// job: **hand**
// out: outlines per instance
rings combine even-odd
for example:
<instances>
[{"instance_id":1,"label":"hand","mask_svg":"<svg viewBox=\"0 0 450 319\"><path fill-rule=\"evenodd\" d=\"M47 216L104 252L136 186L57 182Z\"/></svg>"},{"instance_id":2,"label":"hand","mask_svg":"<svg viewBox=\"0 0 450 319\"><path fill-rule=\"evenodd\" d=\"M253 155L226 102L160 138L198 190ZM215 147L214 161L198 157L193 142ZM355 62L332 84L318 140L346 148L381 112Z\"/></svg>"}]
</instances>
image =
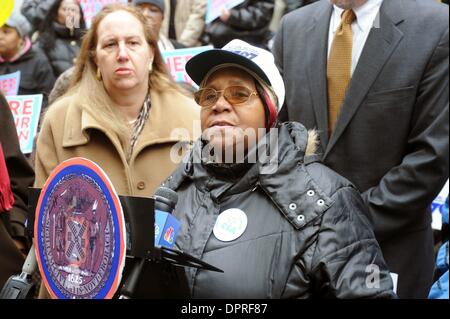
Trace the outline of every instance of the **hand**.
<instances>
[{"instance_id":1,"label":"hand","mask_svg":"<svg viewBox=\"0 0 450 319\"><path fill-rule=\"evenodd\" d=\"M222 7L220 19L224 22L227 22L229 19L231 15L230 11L225 7Z\"/></svg>"}]
</instances>

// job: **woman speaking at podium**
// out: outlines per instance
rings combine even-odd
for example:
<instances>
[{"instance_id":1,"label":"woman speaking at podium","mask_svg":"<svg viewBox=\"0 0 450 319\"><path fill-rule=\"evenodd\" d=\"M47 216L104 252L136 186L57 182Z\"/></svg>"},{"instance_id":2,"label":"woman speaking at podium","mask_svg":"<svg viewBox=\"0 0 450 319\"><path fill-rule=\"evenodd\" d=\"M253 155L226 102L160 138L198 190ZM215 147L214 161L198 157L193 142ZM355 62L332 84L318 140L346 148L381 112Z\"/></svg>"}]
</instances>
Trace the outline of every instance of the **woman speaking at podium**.
<instances>
[{"instance_id":1,"label":"woman speaking at podium","mask_svg":"<svg viewBox=\"0 0 450 319\"><path fill-rule=\"evenodd\" d=\"M350 182L323 165L314 154L316 139L314 132L308 132L302 124L296 122L277 124L276 118L278 110L283 104L285 93L284 83L276 67L271 53L238 40L233 40L221 50L206 51L189 60L186 68L190 76L201 88L196 94L196 101L201 107L202 138L195 144L187 161L178 168L164 184L178 193L179 199L174 214L182 223L175 243L182 251L224 270L220 273L189 268L186 272L191 295L196 298L390 298L394 296L390 275L366 215L366 209L359 193Z\"/></svg>"}]
</instances>

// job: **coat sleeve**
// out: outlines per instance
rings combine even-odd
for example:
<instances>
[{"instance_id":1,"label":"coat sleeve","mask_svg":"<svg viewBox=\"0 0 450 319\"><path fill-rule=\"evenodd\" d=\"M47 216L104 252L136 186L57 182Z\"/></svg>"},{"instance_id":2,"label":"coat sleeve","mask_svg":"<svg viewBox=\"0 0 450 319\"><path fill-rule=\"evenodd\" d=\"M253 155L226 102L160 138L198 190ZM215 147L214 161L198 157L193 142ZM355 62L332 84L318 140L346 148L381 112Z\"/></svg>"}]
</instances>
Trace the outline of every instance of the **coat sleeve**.
<instances>
[{"instance_id":1,"label":"coat sleeve","mask_svg":"<svg viewBox=\"0 0 450 319\"><path fill-rule=\"evenodd\" d=\"M380 248L376 240L370 224L366 218L367 210L357 190L351 187L346 187L337 191L332 197L333 204L323 215L313 255L309 275L313 295L322 298L352 299L357 298L395 298L391 276L385 262Z\"/></svg>"},{"instance_id":2,"label":"coat sleeve","mask_svg":"<svg viewBox=\"0 0 450 319\"><path fill-rule=\"evenodd\" d=\"M183 31L177 40L178 42L187 47L193 47L198 45L199 41L204 29L205 25L205 17L207 5L207 0L196 0L193 1L191 13L186 23L186 25Z\"/></svg>"},{"instance_id":3,"label":"coat sleeve","mask_svg":"<svg viewBox=\"0 0 450 319\"><path fill-rule=\"evenodd\" d=\"M274 9L274 0L265 0L263 1L252 1L249 5L235 8L230 10L230 17L226 24L241 30L251 30L260 29L264 27L268 26L272 18Z\"/></svg>"},{"instance_id":4,"label":"coat sleeve","mask_svg":"<svg viewBox=\"0 0 450 319\"><path fill-rule=\"evenodd\" d=\"M48 117L48 113L44 118L40 133L39 133L36 145L35 166L36 177L34 185L35 187L42 188L53 169L59 164L58 158L55 145L54 136L51 125L51 122Z\"/></svg>"},{"instance_id":5,"label":"coat sleeve","mask_svg":"<svg viewBox=\"0 0 450 319\"><path fill-rule=\"evenodd\" d=\"M12 209L9 215L11 232L11 236L23 240L26 238L25 231L25 222L28 216L28 211L27 207L28 199L28 187L33 186L34 176L34 172L28 161L21 152L13 117L7 102L1 94L0 96L0 141L3 148L6 164L10 178L11 186L15 201Z\"/></svg>"},{"instance_id":6,"label":"coat sleeve","mask_svg":"<svg viewBox=\"0 0 450 319\"><path fill-rule=\"evenodd\" d=\"M24 15L33 26L34 29L36 30L40 28L40 26L44 20L55 0L24 0L21 9L22 14Z\"/></svg>"},{"instance_id":7,"label":"coat sleeve","mask_svg":"<svg viewBox=\"0 0 450 319\"><path fill-rule=\"evenodd\" d=\"M38 49L38 65L36 65L36 71L34 75L34 78L38 84L38 89L44 96L42 109L46 108L48 104L48 99L49 95L52 90L56 80L54 76L53 70L50 63L45 54Z\"/></svg>"},{"instance_id":8,"label":"coat sleeve","mask_svg":"<svg viewBox=\"0 0 450 319\"><path fill-rule=\"evenodd\" d=\"M410 134L407 141L407 152L401 163L387 172L376 187L371 188L363 193L363 198L369 209L374 222L374 227L378 240L382 241L395 234L397 230L407 226L421 216L415 216L410 213L426 211L445 183L449 175L449 51L449 32L447 19L447 26L426 68L418 89L411 126Z\"/></svg>"},{"instance_id":9,"label":"coat sleeve","mask_svg":"<svg viewBox=\"0 0 450 319\"><path fill-rule=\"evenodd\" d=\"M306 5L307 5L319 0L285 0L286 4L286 8L285 13L288 13Z\"/></svg>"}]
</instances>

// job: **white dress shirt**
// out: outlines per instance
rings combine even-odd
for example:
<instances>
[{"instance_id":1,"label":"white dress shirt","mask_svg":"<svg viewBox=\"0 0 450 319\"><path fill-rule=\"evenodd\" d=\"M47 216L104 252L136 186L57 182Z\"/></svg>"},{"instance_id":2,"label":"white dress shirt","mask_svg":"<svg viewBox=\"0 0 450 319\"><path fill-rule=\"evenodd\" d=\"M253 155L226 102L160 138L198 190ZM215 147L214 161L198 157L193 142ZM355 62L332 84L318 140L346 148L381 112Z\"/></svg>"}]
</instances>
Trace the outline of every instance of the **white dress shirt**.
<instances>
[{"instance_id":1,"label":"white dress shirt","mask_svg":"<svg viewBox=\"0 0 450 319\"><path fill-rule=\"evenodd\" d=\"M357 18L355 22L352 25L353 38L352 55L352 66L351 70L352 76L356 67L364 47L369 34L373 26L375 27L379 27L378 23L376 20L383 0L368 0L365 4L353 10ZM334 5L334 9L331 16L328 41L328 56L329 56L335 33L341 22L341 17L344 10Z\"/></svg>"}]
</instances>

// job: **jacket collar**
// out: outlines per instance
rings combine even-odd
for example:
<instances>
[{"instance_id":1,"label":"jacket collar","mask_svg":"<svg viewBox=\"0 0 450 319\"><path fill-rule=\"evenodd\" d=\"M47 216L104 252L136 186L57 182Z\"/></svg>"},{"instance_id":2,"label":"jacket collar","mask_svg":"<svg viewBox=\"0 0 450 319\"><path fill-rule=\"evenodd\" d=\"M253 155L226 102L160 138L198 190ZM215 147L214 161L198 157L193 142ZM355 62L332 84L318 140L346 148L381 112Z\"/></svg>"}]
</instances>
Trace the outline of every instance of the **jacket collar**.
<instances>
[{"instance_id":1,"label":"jacket collar","mask_svg":"<svg viewBox=\"0 0 450 319\"><path fill-rule=\"evenodd\" d=\"M315 135L308 133L305 127L299 123L292 122L282 124L278 129L278 168L274 173L262 174L265 168L273 164L270 160L256 163L247 170L238 181L234 183L223 179L218 179L205 168L198 159L200 155L201 145L198 140L184 165L180 165L176 171L162 184L167 187L176 190L185 182L190 180L203 192L209 194L214 202L219 203L226 197L246 192L260 187L290 223L297 229L301 229L310 222L314 220L331 206L333 200L320 188L307 171L304 164L318 161L319 157L310 152L314 149L309 146L316 144ZM317 205L319 200L323 200L323 204ZM313 189L314 195L310 196Z\"/></svg>"},{"instance_id":2,"label":"jacket collar","mask_svg":"<svg viewBox=\"0 0 450 319\"><path fill-rule=\"evenodd\" d=\"M52 26L55 32L57 38L68 39L73 39L77 40L81 38L83 30L83 29L79 28L75 28L71 29L55 21L55 22L52 23Z\"/></svg>"},{"instance_id":3,"label":"jacket collar","mask_svg":"<svg viewBox=\"0 0 450 319\"><path fill-rule=\"evenodd\" d=\"M145 125L138 142L135 147L134 154L138 154L143 148L153 145L167 143L190 142L192 138L192 133L195 129L190 117L185 120L180 114L179 106L186 102L177 94L169 93L161 94L152 90L151 95L152 104L148 121ZM90 139L90 130L96 130L101 132L106 135L117 148L120 148L120 142L118 137L105 130L105 129L92 114L81 109L76 103L76 99L72 98L67 110L63 140L63 147L72 147L86 145ZM176 128L187 129L191 136L181 136L173 133Z\"/></svg>"},{"instance_id":4,"label":"jacket collar","mask_svg":"<svg viewBox=\"0 0 450 319\"><path fill-rule=\"evenodd\" d=\"M224 195L231 195L254 187L257 180L261 184L268 180L282 176L288 176L299 164L304 162L305 158L309 158L313 157L314 148L309 146L316 144L315 135L311 135L304 126L296 122L284 123L261 139L259 146L270 143L271 147L275 145L273 141L276 141L277 152L275 152L276 156L268 156L263 159L259 157L255 164L237 164L227 167L235 173L240 173L239 179L233 173L225 178L221 166L215 166L205 162L205 158L202 158L203 142L199 139L195 144L193 149L184 165L180 167L174 175L180 174L191 179L196 183L197 187L207 192L214 192L214 197L219 198ZM179 176L176 180L181 183Z\"/></svg>"}]
</instances>

